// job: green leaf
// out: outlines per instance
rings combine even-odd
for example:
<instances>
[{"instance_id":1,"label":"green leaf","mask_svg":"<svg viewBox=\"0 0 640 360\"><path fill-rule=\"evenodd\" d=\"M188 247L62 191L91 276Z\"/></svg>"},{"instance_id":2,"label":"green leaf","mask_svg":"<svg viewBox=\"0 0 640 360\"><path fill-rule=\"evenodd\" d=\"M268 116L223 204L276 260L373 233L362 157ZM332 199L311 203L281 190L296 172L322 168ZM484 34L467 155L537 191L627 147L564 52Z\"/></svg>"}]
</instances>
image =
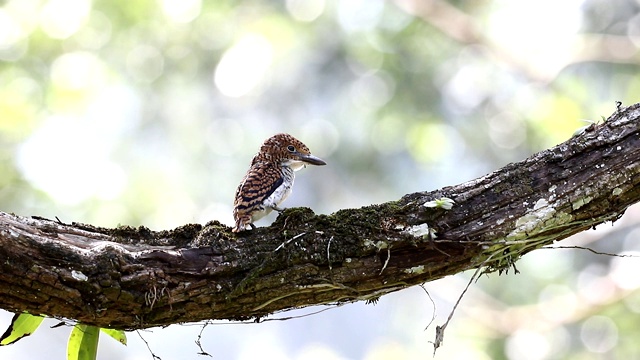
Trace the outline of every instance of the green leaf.
<instances>
[{"instance_id":1,"label":"green leaf","mask_svg":"<svg viewBox=\"0 0 640 360\"><path fill-rule=\"evenodd\" d=\"M122 330L109 329L105 328L101 328L100 330L125 346L127 345L127 340L125 332Z\"/></svg>"},{"instance_id":2,"label":"green leaf","mask_svg":"<svg viewBox=\"0 0 640 360\"><path fill-rule=\"evenodd\" d=\"M8 329L5 332L0 338L0 346L9 345L19 340L24 337L31 335L39 326L44 318L41 316L36 316L26 313L22 313L20 314L15 314Z\"/></svg>"},{"instance_id":3,"label":"green leaf","mask_svg":"<svg viewBox=\"0 0 640 360\"><path fill-rule=\"evenodd\" d=\"M95 360L97 355L97 348L99 336L99 327L91 326L81 324L77 324L73 329L69 338L67 349L67 360Z\"/></svg>"}]
</instances>

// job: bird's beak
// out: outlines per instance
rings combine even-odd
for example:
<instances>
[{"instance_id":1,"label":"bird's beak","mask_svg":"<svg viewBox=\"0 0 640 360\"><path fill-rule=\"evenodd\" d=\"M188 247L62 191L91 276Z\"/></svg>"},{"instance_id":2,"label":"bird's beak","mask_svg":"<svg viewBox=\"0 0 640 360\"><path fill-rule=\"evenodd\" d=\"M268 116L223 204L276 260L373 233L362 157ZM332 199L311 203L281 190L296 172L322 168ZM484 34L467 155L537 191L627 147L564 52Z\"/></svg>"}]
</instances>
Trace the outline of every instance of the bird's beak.
<instances>
[{"instance_id":1,"label":"bird's beak","mask_svg":"<svg viewBox=\"0 0 640 360\"><path fill-rule=\"evenodd\" d=\"M317 157L310 154L306 155L302 155L301 153L300 158L300 160L306 163L314 165L326 165L326 162L323 160Z\"/></svg>"}]
</instances>

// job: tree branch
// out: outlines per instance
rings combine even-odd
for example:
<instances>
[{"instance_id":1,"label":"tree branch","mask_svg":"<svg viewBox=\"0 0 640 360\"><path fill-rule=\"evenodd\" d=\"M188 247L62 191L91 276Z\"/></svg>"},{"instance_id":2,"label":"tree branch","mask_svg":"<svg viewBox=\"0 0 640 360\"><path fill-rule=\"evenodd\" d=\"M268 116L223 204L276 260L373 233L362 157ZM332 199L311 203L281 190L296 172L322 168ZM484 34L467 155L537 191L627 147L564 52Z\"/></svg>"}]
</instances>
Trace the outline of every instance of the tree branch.
<instances>
[{"instance_id":1,"label":"tree branch","mask_svg":"<svg viewBox=\"0 0 640 360\"><path fill-rule=\"evenodd\" d=\"M256 319L274 312L313 305L374 299L384 294L481 266L487 271L508 270L521 255L606 221L616 221L631 204L640 201L640 104L618 109L604 124L593 125L564 143L475 180L431 192L409 194L396 201L356 209L342 210L330 215L315 215L307 208L286 209L271 226L234 235L228 227L214 221L205 225L189 224L170 231L153 232L146 228L123 227L110 229L75 223L69 225L36 217L31 219L0 212L0 308L73 319L89 325L130 330L207 319ZM443 197L452 198L457 204L450 210L423 206L429 202Z\"/></svg>"}]
</instances>

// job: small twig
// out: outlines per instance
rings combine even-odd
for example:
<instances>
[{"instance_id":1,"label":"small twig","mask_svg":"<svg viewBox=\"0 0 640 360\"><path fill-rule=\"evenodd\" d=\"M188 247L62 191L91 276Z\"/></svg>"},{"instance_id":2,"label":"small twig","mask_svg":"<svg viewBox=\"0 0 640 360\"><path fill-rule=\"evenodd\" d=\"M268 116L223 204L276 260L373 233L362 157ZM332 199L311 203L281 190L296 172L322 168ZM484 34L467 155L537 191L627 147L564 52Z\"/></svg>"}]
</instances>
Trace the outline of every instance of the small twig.
<instances>
[{"instance_id":1,"label":"small twig","mask_svg":"<svg viewBox=\"0 0 640 360\"><path fill-rule=\"evenodd\" d=\"M156 360L162 360L159 356L155 355L151 349L148 343L140 333L139 329L135 331L145 344L153 359Z\"/></svg>"},{"instance_id":2,"label":"small twig","mask_svg":"<svg viewBox=\"0 0 640 360\"><path fill-rule=\"evenodd\" d=\"M432 315L432 317L430 321L427 325L424 330L426 331L431 325L435 320L436 316L436 307L435 302L428 291L424 285L425 284L422 284L418 285L422 288L427 295L429 299L431 302L433 310Z\"/></svg>"},{"instance_id":3,"label":"small twig","mask_svg":"<svg viewBox=\"0 0 640 360\"><path fill-rule=\"evenodd\" d=\"M208 321L204 323L200 331L195 342L197 346L198 346L200 351L198 354L199 355L207 356L211 357L213 356L203 350L201 342L202 334L205 328L209 325L209 321Z\"/></svg>"},{"instance_id":4,"label":"small twig","mask_svg":"<svg viewBox=\"0 0 640 360\"><path fill-rule=\"evenodd\" d=\"M329 269L330 270L332 270L332 267L330 257L330 250L331 242L332 242L334 238L332 235L328 242L327 247L327 258Z\"/></svg>"},{"instance_id":5,"label":"small twig","mask_svg":"<svg viewBox=\"0 0 640 360\"><path fill-rule=\"evenodd\" d=\"M328 307L301 315L290 316L279 318L275 318L261 319L260 322L261 323L272 321L285 321L303 318L311 316L343 306L349 303L343 302L345 303L339 303L328 305ZM206 324L209 325L222 325L226 326L231 325L254 325L257 323L253 320L249 321L244 321L222 322L215 322L207 321ZM193 323L191 324L183 324L183 326L198 326L202 323Z\"/></svg>"},{"instance_id":6,"label":"small twig","mask_svg":"<svg viewBox=\"0 0 640 360\"><path fill-rule=\"evenodd\" d=\"M330 310L340 307L346 304L347 303L338 303L340 304L335 304L323 309L315 311L305 314L301 315L291 316L279 318L264 319L263 322L272 321L284 321L303 318L321 313Z\"/></svg>"},{"instance_id":7,"label":"small twig","mask_svg":"<svg viewBox=\"0 0 640 360\"><path fill-rule=\"evenodd\" d=\"M471 285L479 276L482 272L483 267L488 263L489 263L495 253L489 256L479 265L466 286L458 298L451 311L445 323L441 326L436 326L436 332L435 341L432 343L434 347L434 351L433 355L435 356L436 350L442 345L444 336L444 332L449 323L453 316L457 308L465 294Z\"/></svg>"},{"instance_id":8,"label":"small twig","mask_svg":"<svg viewBox=\"0 0 640 360\"><path fill-rule=\"evenodd\" d=\"M380 276L382 273L386 268L389 262L391 254L390 253L390 247L387 247L387 257L379 274Z\"/></svg>"},{"instance_id":9,"label":"small twig","mask_svg":"<svg viewBox=\"0 0 640 360\"><path fill-rule=\"evenodd\" d=\"M303 232L299 234L292 237L291 239L287 240L279 245L274 251L275 252L279 251L280 250L293 241L307 234L305 233L307 232Z\"/></svg>"},{"instance_id":10,"label":"small twig","mask_svg":"<svg viewBox=\"0 0 640 360\"><path fill-rule=\"evenodd\" d=\"M61 321L56 324L49 327L52 329L57 328L63 326L76 326L73 324L71 324L63 320L59 319L57 320Z\"/></svg>"},{"instance_id":11,"label":"small twig","mask_svg":"<svg viewBox=\"0 0 640 360\"><path fill-rule=\"evenodd\" d=\"M155 303L157 299L157 289L155 285L149 290L149 291L145 293L145 301L146 305L150 307L150 310L152 310Z\"/></svg>"},{"instance_id":12,"label":"small twig","mask_svg":"<svg viewBox=\"0 0 640 360\"><path fill-rule=\"evenodd\" d=\"M617 254L613 253L601 252L595 250L587 247L577 246L545 246L540 248L541 249L575 249L586 250L592 253L599 255L603 255L615 257L640 257L640 255L632 254Z\"/></svg>"}]
</instances>

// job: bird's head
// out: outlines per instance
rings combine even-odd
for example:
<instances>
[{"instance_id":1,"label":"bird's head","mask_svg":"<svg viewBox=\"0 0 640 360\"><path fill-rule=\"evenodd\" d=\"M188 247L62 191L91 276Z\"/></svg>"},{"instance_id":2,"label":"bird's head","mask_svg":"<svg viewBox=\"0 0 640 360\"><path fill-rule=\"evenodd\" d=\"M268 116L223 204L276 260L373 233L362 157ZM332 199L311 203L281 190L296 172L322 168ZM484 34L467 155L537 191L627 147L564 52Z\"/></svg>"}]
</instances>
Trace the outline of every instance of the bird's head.
<instances>
[{"instance_id":1,"label":"bird's head","mask_svg":"<svg viewBox=\"0 0 640 360\"><path fill-rule=\"evenodd\" d=\"M280 133L273 136L266 140L262 145L260 151L254 160L262 160L278 162L280 166L286 166L290 167L295 171L299 170L308 164L315 165L326 165L326 162L310 153L310 151L306 145L289 134Z\"/></svg>"}]
</instances>

